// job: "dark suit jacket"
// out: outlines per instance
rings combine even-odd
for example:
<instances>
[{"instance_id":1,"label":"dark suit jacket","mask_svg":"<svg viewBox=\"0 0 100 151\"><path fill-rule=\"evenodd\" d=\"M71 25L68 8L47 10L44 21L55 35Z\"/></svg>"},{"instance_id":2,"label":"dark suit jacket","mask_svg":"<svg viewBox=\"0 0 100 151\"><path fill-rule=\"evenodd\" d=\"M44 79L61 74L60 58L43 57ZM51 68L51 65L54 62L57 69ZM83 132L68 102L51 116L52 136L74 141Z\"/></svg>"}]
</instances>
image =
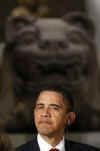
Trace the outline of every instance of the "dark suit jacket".
<instances>
[{"instance_id":1,"label":"dark suit jacket","mask_svg":"<svg viewBox=\"0 0 100 151\"><path fill-rule=\"evenodd\" d=\"M89 145L78 143L71 141L65 140L65 150L68 151L100 151L100 149L98 149ZM37 139L35 139L17 148L16 151L40 151L39 146L37 142Z\"/></svg>"}]
</instances>

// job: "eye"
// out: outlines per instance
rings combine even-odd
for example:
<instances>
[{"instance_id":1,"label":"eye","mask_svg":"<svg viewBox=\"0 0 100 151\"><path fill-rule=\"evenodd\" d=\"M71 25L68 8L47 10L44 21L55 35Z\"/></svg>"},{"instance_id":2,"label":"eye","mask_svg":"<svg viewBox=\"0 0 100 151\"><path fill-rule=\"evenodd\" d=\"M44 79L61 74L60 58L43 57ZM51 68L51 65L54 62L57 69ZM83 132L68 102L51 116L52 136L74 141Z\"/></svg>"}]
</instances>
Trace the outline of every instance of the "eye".
<instances>
[{"instance_id":1,"label":"eye","mask_svg":"<svg viewBox=\"0 0 100 151\"><path fill-rule=\"evenodd\" d=\"M59 47L65 49L63 48L67 48L67 44L63 41L59 41L61 42L58 42L58 45Z\"/></svg>"},{"instance_id":2,"label":"eye","mask_svg":"<svg viewBox=\"0 0 100 151\"><path fill-rule=\"evenodd\" d=\"M54 110L59 110L59 108L57 107L53 107Z\"/></svg>"},{"instance_id":3,"label":"eye","mask_svg":"<svg viewBox=\"0 0 100 151\"><path fill-rule=\"evenodd\" d=\"M39 43L39 48L43 49L47 49L49 47L50 43L49 41L45 40L46 41L41 40Z\"/></svg>"},{"instance_id":4,"label":"eye","mask_svg":"<svg viewBox=\"0 0 100 151\"><path fill-rule=\"evenodd\" d=\"M57 110L57 111L61 108L58 106L54 105L49 107L52 108L50 109Z\"/></svg>"},{"instance_id":5,"label":"eye","mask_svg":"<svg viewBox=\"0 0 100 151\"><path fill-rule=\"evenodd\" d=\"M18 38L18 40L17 40L19 44L28 44L26 45L30 44L34 44L35 41L36 43L36 37L35 35L34 37L35 33L28 31L24 31L26 32L21 33Z\"/></svg>"},{"instance_id":6,"label":"eye","mask_svg":"<svg viewBox=\"0 0 100 151\"><path fill-rule=\"evenodd\" d=\"M43 107L43 105L41 104L37 104L36 107L36 109L42 109Z\"/></svg>"}]
</instances>

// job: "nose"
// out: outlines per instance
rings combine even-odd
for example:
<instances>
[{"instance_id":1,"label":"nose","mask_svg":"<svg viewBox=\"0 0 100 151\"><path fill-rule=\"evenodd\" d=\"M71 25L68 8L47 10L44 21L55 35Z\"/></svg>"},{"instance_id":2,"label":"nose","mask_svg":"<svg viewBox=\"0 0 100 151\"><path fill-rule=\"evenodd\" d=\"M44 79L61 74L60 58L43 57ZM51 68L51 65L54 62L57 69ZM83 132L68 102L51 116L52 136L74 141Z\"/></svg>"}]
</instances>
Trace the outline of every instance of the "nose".
<instances>
[{"instance_id":1,"label":"nose","mask_svg":"<svg viewBox=\"0 0 100 151\"><path fill-rule=\"evenodd\" d=\"M41 114L42 117L49 117L50 116L50 112L49 108L44 108Z\"/></svg>"}]
</instances>

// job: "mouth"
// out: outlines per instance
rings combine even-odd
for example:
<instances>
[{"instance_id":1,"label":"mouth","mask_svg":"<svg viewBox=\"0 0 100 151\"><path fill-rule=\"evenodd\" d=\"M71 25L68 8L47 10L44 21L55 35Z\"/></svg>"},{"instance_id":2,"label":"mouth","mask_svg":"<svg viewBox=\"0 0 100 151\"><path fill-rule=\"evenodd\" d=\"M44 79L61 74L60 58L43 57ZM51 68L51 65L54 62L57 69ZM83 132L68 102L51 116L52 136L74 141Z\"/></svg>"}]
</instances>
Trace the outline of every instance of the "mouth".
<instances>
[{"instance_id":1,"label":"mouth","mask_svg":"<svg viewBox=\"0 0 100 151\"><path fill-rule=\"evenodd\" d=\"M46 120L43 120L39 121L39 124L46 124L50 125L51 123L51 122Z\"/></svg>"}]
</instances>

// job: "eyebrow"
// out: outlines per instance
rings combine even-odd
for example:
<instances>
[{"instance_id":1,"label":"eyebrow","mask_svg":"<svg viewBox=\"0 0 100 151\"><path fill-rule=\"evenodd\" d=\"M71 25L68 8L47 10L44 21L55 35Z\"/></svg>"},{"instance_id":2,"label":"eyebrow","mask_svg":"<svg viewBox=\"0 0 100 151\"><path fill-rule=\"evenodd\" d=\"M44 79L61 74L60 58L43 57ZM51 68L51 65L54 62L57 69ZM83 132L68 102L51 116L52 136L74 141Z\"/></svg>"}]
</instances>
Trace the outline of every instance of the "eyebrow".
<instances>
[{"instance_id":1,"label":"eyebrow","mask_svg":"<svg viewBox=\"0 0 100 151\"><path fill-rule=\"evenodd\" d=\"M38 105L45 105L42 103L36 103L36 107Z\"/></svg>"},{"instance_id":2,"label":"eyebrow","mask_svg":"<svg viewBox=\"0 0 100 151\"><path fill-rule=\"evenodd\" d=\"M56 108L61 108L63 107L59 104L49 104L49 106L58 107ZM35 105L45 105L42 103L38 103Z\"/></svg>"},{"instance_id":3,"label":"eyebrow","mask_svg":"<svg viewBox=\"0 0 100 151\"><path fill-rule=\"evenodd\" d=\"M58 104L50 104L50 106L53 106L58 108L62 108L62 106Z\"/></svg>"}]
</instances>

